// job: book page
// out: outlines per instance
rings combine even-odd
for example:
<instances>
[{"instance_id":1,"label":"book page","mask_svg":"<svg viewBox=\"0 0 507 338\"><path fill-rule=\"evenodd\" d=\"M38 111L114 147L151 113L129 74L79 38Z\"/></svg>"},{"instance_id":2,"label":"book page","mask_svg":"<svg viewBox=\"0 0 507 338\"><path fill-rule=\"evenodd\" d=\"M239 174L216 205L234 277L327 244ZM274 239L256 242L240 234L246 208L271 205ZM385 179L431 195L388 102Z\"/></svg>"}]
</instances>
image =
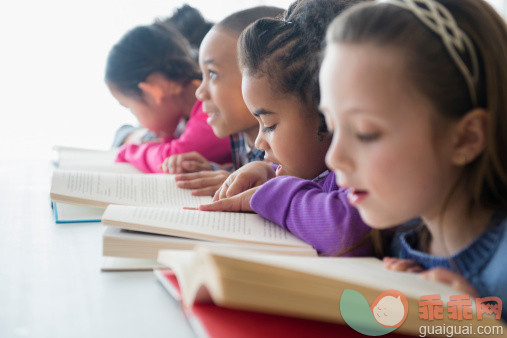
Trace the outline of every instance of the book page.
<instances>
[{"instance_id":1,"label":"book page","mask_svg":"<svg viewBox=\"0 0 507 338\"><path fill-rule=\"evenodd\" d=\"M331 257L297 257L269 255L262 254L256 255L248 255L238 251L219 251L216 249L200 248L196 252L200 251L204 252L208 251L222 256L235 257L245 262L249 261L292 270L347 282L379 290L394 289L400 291L410 298L419 299L421 295L440 294L444 300L449 298L449 296L456 294L456 290L445 284L422 279L418 274L394 271L386 269L379 259L371 257L366 258L350 257L345 258Z\"/></svg>"},{"instance_id":2,"label":"book page","mask_svg":"<svg viewBox=\"0 0 507 338\"><path fill-rule=\"evenodd\" d=\"M52 149L57 153L57 159L56 164L59 169L72 170L80 170L106 172L119 173L138 174L142 172L129 163L123 163L115 162L118 150L114 149L110 150L95 150L60 146L56 146Z\"/></svg>"},{"instance_id":3,"label":"book page","mask_svg":"<svg viewBox=\"0 0 507 338\"><path fill-rule=\"evenodd\" d=\"M102 216L105 210L104 208L99 208L86 206L82 206L63 203L53 203L53 207L55 215L55 221L58 223L90 222L100 222Z\"/></svg>"},{"instance_id":4,"label":"book page","mask_svg":"<svg viewBox=\"0 0 507 338\"><path fill-rule=\"evenodd\" d=\"M316 256L316 252L311 248L290 247L282 246L269 246L258 244L234 243L214 242L157 234L128 230L110 226L107 226L103 236L103 246L104 252L108 251L107 256L125 256L125 254L118 254L119 251L124 252L131 251L128 253L135 257L135 250L140 247L147 248L154 248L158 250L167 249L171 249L190 250L197 246L228 248L236 250L248 250L266 253L305 256ZM146 253L145 249L142 253Z\"/></svg>"},{"instance_id":5,"label":"book page","mask_svg":"<svg viewBox=\"0 0 507 338\"><path fill-rule=\"evenodd\" d=\"M51 190L51 196L53 200L62 202L62 197L72 197L74 202L81 199L100 202L105 205L110 204L138 205L145 206L176 207L195 207L202 204L211 202L212 198L208 196L193 196L189 190L177 188L173 175L163 174L119 174L79 171L55 170L53 174Z\"/></svg>"},{"instance_id":6,"label":"book page","mask_svg":"<svg viewBox=\"0 0 507 338\"><path fill-rule=\"evenodd\" d=\"M258 243L272 245L297 246L311 247L310 246L279 226L255 214L232 212L207 212L195 210L181 210L165 208L127 207L127 206L110 205L106 210L102 219L104 224L150 232L155 232L170 235L225 242L237 242Z\"/></svg>"}]
</instances>

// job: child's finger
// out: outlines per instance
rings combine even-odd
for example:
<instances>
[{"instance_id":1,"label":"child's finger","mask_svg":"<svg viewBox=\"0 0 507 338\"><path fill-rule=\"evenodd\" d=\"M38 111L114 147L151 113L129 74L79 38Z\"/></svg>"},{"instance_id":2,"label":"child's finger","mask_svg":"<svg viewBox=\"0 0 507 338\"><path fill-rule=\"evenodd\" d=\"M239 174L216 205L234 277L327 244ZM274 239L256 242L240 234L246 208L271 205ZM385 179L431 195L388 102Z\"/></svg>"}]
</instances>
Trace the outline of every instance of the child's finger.
<instances>
[{"instance_id":1,"label":"child's finger","mask_svg":"<svg viewBox=\"0 0 507 338\"><path fill-rule=\"evenodd\" d=\"M396 262L400 260L398 258L390 257L384 257L382 261L385 268L390 269L395 263Z\"/></svg>"},{"instance_id":2,"label":"child's finger","mask_svg":"<svg viewBox=\"0 0 507 338\"><path fill-rule=\"evenodd\" d=\"M422 266L416 265L414 266L408 267L406 271L406 272L415 273L419 273L424 271L424 268Z\"/></svg>"},{"instance_id":3,"label":"child's finger","mask_svg":"<svg viewBox=\"0 0 507 338\"><path fill-rule=\"evenodd\" d=\"M169 158L166 158L160 166L160 168L164 173L168 173L170 172L168 164L169 162Z\"/></svg>"},{"instance_id":4,"label":"child's finger","mask_svg":"<svg viewBox=\"0 0 507 338\"><path fill-rule=\"evenodd\" d=\"M182 163L187 160L188 154L180 154L182 155L178 155L175 165L176 169L176 173L184 173Z\"/></svg>"},{"instance_id":5,"label":"child's finger","mask_svg":"<svg viewBox=\"0 0 507 338\"><path fill-rule=\"evenodd\" d=\"M181 166L184 171L189 172L194 172L198 170L198 163L194 160L186 160L181 162Z\"/></svg>"},{"instance_id":6,"label":"child's finger","mask_svg":"<svg viewBox=\"0 0 507 338\"><path fill-rule=\"evenodd\" d=\"M452 272L446 269L440 268L435 268L425 272L425 273L421 275L423 278L448 284L450 284L453 280L455 276Z\"/></svg>"},{"instance_id":7,"label":"child's finger","mask_svg":"<svg viewBox=\"0 0 507 338\"><path fill-rule=\"evenodd\" d=\"M235 179L231 180L229 179L231 182L225 194L226 197L231 197L239 194L251 188L251 186L247 180L246 180L241 176L236 176Z\"/></svg>"},{"instance_id":8,"label":"child's finger","mask_svg":"<svg viewBox=\"0 0 507 338\"><path fill-rule=\"evenodd\" d=\"M443 283L450 285L454 289L464 292L476 298L479 295L475 289L466 278L461 275L440 267L438 267L425 272L420 275L425 279L426 279Z\"/></svg>"},{"instance_id":9,"label":"child's finger","mask_svg":"<svg viewBox=\"0 0 507 338\"><path fill-rule=\"evenodd\" d=\"M197 172L193 173L184 173L175 175L175 180L178 181L187 181L205 177L209 176L211 174L208 172Z\"/></svg>"},{"instance_id":10,"label":"child's finger","mask_svg":"<svg viewBox=\"0 0 507 338\"><path fill-rule=\"evenodd\" d=\"M389 269L389 268L391 265L393 261L393 258L391 257L384 257L382 260L382 262L385 268Z\"/></svg>"},{"instance_id":11,"label":"child's finger","mask_svg":"<svg viewBox=\"0 0 507 338\"><path fill-rule=\"evenodd\" d=\"M194 196L213 196L218 186L211 186L209 187L208 187L200 189L195 189L191 191L191 194Z\"/></svg>"},{"instance_id":12,"label":"child's finger","mask_svg":"<svg viewBox=\"0 0 507 338\"><path fill-rule=\"evenodd\" d=\"M206 211L240 211L241 203L234 198L230 198L232 199L225 199L214 202L210 204L202 205L199 206L199 210Z\"/></svg>"},{"instance_id":13,"label":"child's finger","mask_svg":"<svg viewBox=\"0 0 507 338\"><path fill-rule=\"evenodd\" d=\"M225 179L221 186L219 196L219 200L224 199L228 197L227 195L228 189L229 191L230 179L228 178L226 179Z\"/></svg>"},{"instance_id":14,"label":"child's finger","mask_svg":"<svg viewBox=\"0 0 507 338\"><path fill-rule=\"evenodd\" d=\"M213 203L199 206L199 210L206 211L253 211L250 206L250 201L251 195L247 190L247 192L240 194L230 198L223 199Z\"/></svg>"},{"instance_id":15,"label":"child's finger","mask_svg":"<svg viewBox=\"0 0 507 338\"><path fill-rule=\"evenodd\" d=\"M388 258L383 261L386 268L390 270L410 272L410 270L414 269L415 270L419 267L421 266L412 260L404 259L392 258Z\"/></svg>"},{"instance_id":16,"label":"child's finger","mask_svg":"<svg viewBox=\"0 0 507 338\"><path fill-rule=\"evenodd\" d=\"M219 198L223 185L223 184L218 187L218 188L214 193L213 198L213 202L215 202L219 200Z\"/></svg>"},{"instance_id":17,"label":"child's finger","mask_svg":"<svg viewBox=\"0 0 507 338\"><path fill-rule=\"evenodd\" d=\"M414 262L410 260L405 260L404 259L394 262L391 269L397 271L403 271L408 272L408 270L417 266Z\"/></svg>"},{"instance_id":18,"label":"child's finger","mask_svg":"<svg viewBox=\"0 0 507 338\"><path fill-rule=\"evenodd\" d=\"M186 160L199 161L205 158L197 152L193 151L191 152L189 152L181 154L179 155L183 157L183 160Z\"/></svg>"},{"instance_id":19,"label":"child's finger","mask_svg":"<svg viewBox=\"0 0 507 338\"><path fill-rule=\"evenodd\" d=\"M176 166L175 162L178 156L179 155L173 155L166 159L164 163L166 164L167 170L170 174L175 174L176 172Z\"/></svg>"},{"instance_id":20,"label":"child's finger","mask_svg":"<svg viewBox=\"0 0 507 338\"><path fill-rule=\"evenodd\" d=\"M176 185L180 188L187 189L198 189L206 187L213 185L214 182L212 178L198 178L196 179L184 181L178 181Z\"/></svg>"}]
</instances>

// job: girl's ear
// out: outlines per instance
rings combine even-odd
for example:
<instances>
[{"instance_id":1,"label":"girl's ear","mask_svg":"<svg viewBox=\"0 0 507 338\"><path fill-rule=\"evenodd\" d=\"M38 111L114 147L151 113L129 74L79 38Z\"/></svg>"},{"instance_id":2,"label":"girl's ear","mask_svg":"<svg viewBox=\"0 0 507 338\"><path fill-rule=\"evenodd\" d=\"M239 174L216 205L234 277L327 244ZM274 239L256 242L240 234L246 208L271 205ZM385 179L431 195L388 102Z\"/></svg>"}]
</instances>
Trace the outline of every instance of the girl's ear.
<instances>
[{"instance_id":1,"label":"girl's ear","mask_svg":"<svg viewBox=\"0 0 507 338\"><path fill-rule=\"evenodd\" d=\"M452 163L458 166L463 166L471 162L481 154L486 147L487 137L487 132L489 120L489 116L486 110L482 108L477 108L468 112L458 123L455 130L454 149L452 156Z\"/></svg>"},{"instance_id":2,"label":"girl's ear","mask_svg":"<svg viewBox=\"0 0 507 338\"><path fill-rule=\"evenodd\" d=\"M165 98L176 95L180 94L182 90L182 85L175 81L170 80L162 74L157 73L153 73L148 76L145 81L139 83L138 86L141 90L147 102L154 102L158 105L162 103Z\"/></svg>"}]
</instances>

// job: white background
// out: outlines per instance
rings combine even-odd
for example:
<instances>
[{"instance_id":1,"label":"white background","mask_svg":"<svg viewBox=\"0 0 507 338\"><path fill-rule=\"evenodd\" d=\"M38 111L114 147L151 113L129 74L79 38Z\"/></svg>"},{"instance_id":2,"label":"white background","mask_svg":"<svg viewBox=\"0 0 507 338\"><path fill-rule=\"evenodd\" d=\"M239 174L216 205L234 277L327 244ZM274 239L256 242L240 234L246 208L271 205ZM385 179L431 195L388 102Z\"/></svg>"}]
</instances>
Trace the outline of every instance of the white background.
<instances>
[{"instance_id":1,"label":"white background","mask_svg":"<svg viewBox=\"0 0 507 338\"><path fill-rule=\"evenodd\" d=\"M3 159L28 158L50 158L52 146L56 144L101 149L109 149L115 130L123 123L135 123L134 118L110 96L103 81L105 62L109 49L127 30L137 25L151 23L154 17L167 17L184 1L150 0L30 0L26 1L6 0L0 6L0 153ZM200 9L206 18L216 21L237 10L260 4L274 5L287 8L291 0L254 1L240 0L196 0L186 2ZM493 5L504 14L507 10L507 0L492 0Z\"/></svg>"}]
</instances>

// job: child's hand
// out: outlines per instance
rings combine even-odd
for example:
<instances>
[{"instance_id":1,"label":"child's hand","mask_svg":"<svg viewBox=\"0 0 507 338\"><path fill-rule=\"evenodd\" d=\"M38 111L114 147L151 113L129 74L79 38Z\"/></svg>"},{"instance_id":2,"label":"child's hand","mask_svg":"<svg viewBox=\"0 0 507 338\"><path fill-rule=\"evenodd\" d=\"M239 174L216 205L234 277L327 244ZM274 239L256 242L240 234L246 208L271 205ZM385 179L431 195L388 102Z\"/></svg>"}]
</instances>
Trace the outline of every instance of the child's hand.
<instances>
[{"instance_id":1,"label":"child's hand","mask_svg":"<svg viewBox=\"0 0 507 338\"><path fill-rule=\"evenodd\" d=\"M172 174L187 173L213 169L209 161L197 152L193 151L188 153L173 155L167 158L163 162L160 167L163 172Z\"/></svg>"},{"instance_id":2,"label":"child's hand","mask_svg":"<svg viewBox=\"0 0 507 338\"><path fill-rule=\"evenodd\" d=\"M275 176L275 172L271 166L265 162L261 161L254 161L244 166L237 170L229 176L215 194L213 200L215 201L234 196L251 188L259 186Z\"/></svg>"},{"instance_id":3,"label":"child's hand","mask_svg":"<svg viewBox=\"0 0 507 338\"><path fill-rule=\"evenodd\" d=\"M253 195L260 187L255 187L229 198L221 199L213 203L199 206L199 210L206 211L248 211L252 212L253 211L250 205L250 200Z\"/></svg>"},{"instance_id":4,"label":"child's hand","mask_svg":"<svg viewBox=\"0 0 507 338\"><path fill-rule=\"evenodd\" d=\"M479 295L475 289L469 281L465 277L460 274L453 272L444 268L439 267L428 270L422 273L421 276L422 277L429 280L441 282L449 285L453 288L464 293L469 295L472 297L479 297Z\"/></svg>"},{"instance_id":5,"label":"child's hand","mask_svg":"<svg viewBox=\"0 0 507 338\"><path fill-rule=\"evenodd\" d=\"M402 259L390 257L384 257L383 260L384 267L390 270L406 272L410 272L417 273L421 272L425 269L424 268L416 262L412 260L406 259Z\"/></svg>"},{"instance_id":6,"label":"child's hand","mask_svg":"<svg viewBox=\"0 0 507 338\"><path fill-rule=\"evenodd\" d=\"M194 173L189 173L176 175L175 179L179 188L188 189L192 189L191 193L195 196L213 196L220 187L225 180L229 177L230 173L224 170L220 170L218 171L202 171Z\"/></svg>"}]
</instances>

